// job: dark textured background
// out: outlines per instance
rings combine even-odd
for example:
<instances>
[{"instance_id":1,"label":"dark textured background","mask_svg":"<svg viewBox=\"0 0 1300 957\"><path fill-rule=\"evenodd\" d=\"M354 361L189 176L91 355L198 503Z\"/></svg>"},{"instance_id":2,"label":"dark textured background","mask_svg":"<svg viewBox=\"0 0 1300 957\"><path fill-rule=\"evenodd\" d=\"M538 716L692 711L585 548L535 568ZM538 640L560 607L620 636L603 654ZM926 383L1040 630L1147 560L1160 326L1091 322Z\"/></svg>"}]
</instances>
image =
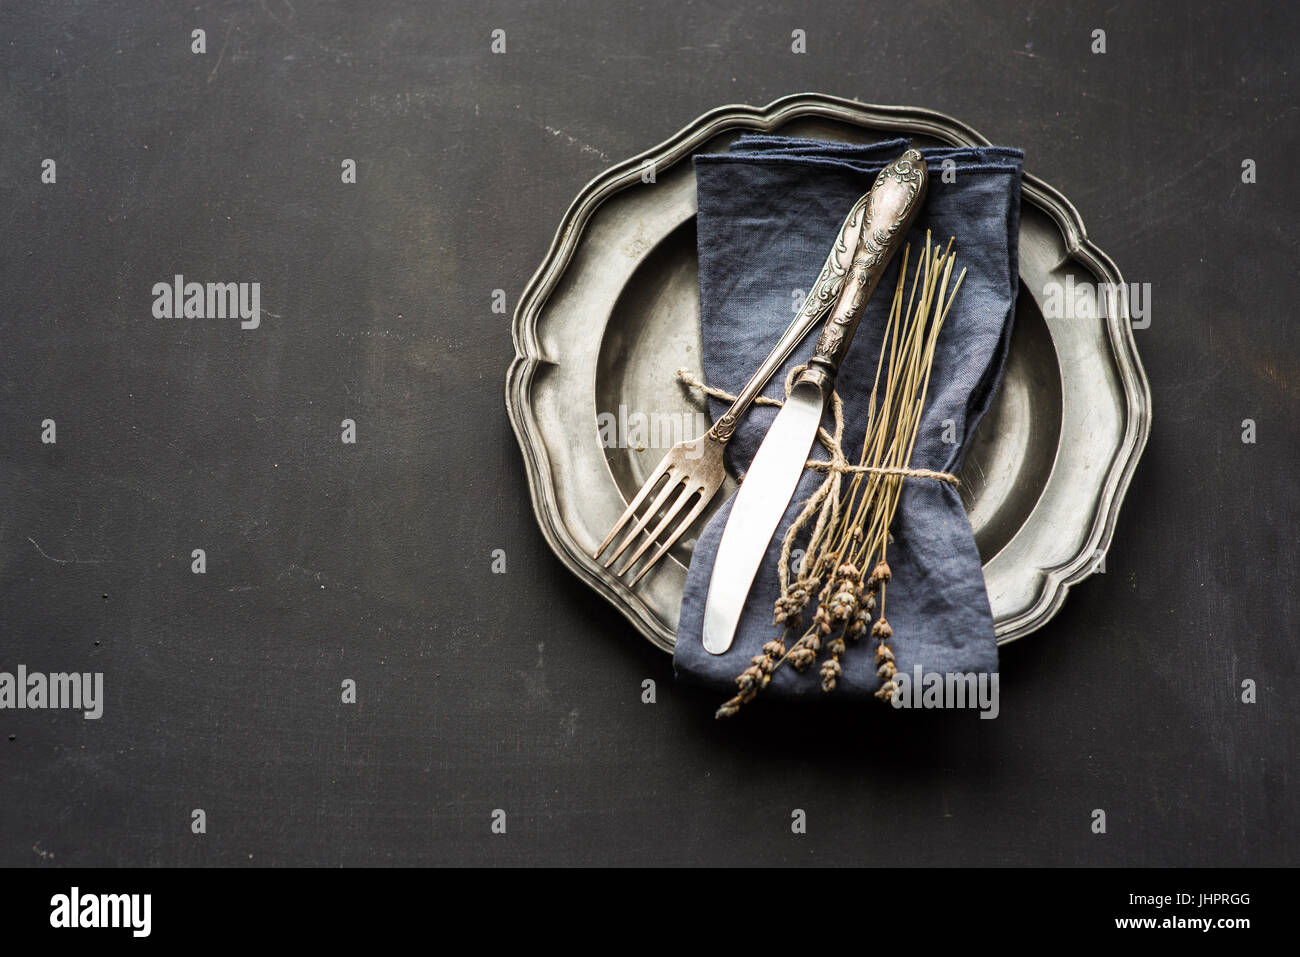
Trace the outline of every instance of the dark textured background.
<instances>
[{"instance_id":1,"label":"dark textured background","mask_svg":"<svg viewBox=\"0 0 1300 957\"><path fill-rule=\"evenodd\" d=\"M1294 309L1300 41L1294 5L938 4L289 3L105 4L7 3L0 11L0 290L0 482L0 669L105 671L106 712L97 723L66 712L0 712L0 864L285 864L801 862L1235 864L1300 862L1297 795L1297 323ZM650 147L712 107L808 91L940 109L1027 153L1027 168L1066 192L1129 280L1153 284L1152 326L1136 335L1154 395L1154 431L1123 508L1106 572L1076 587L1052 625L1002 653L1002 717L757 709L743 724L715 725L711 698L674 688L669 662L565 571L537 532L501 394L511 346L508 317L490 311L491 290L506 288L511 311L573 195L604 167ZM243 333L233 320L154 320L150 287L179 271L193 279L262 282L263 328ZM789 53L791 29L807 30L809 55ZM1243 678L1259 682L1259 704L1238 703ZM358 420L358 445L339 443L342 418ZM510 812L506 836L488 831L493 808ZM808 834L790 834L791 808L808 811ZM491 29L507 30L508 54L489 54ZM42 158L58 160L58 184L40 184ZM358 184L340 184L342 158L358 160ZM359 704L339 703L342 679L358 681ZM208 574L191 575L189 552L207 549ZM190 809L206 809L208 834L190 833ZM490 574L491 549L507 550L507 575ZM1108 834L1090 833L1091 809L1107 810ZM57 446L39 442L43 418L57 420ZM207 29L208 53L190 53L192 28ZM640 703L644 678L658 680L658 704ZM1241 184L1242 159L1257 160L1258 184ZM1258 422L1258 444L1241 443L1243 418ZM1107 30L1108 53L1089 52L1096 27Z\"/></svg>"}]
</instances>

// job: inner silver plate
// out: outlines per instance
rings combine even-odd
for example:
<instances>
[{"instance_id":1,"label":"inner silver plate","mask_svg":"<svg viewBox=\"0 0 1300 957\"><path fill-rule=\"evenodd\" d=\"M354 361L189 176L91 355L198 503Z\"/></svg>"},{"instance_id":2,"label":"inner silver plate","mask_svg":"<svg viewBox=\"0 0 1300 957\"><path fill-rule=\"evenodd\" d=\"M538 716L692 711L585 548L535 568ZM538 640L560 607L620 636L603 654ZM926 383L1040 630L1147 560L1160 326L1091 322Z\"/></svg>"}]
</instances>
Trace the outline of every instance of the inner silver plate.
<instances>
[{"instance_id":1,"label":"inner silver plate","mask_svg":"<svg viewBox=\"0 0 1300 957\"><path fill-rule=\"evenodd\" d=\"M695 152L724 150L737 135L754 130L861 143L908 134L919 145L984 143L982 136L948 118L920 110L874 107L813 95L783 99L764 109L731 106L707 115L661 146L614 168L588 186L572 206L550 252L522 298L515 319L517 357L508 382L507 403L525 455L539 524L559 556L659 646L671 650L685 574L696 533L736 487L729 479L698 524L633 592L589 557L669 446L708 427L704 401L678 384L673 372L683 365L701 379L694 173L688 157ZM1087 240L1074 207L1047 186L1026 175L1020 239L1021 287L1011 348L1002 386L974 439L962 472L962 492L981 556L1000 643L1040 628L1059 607L1068 585L1094 571L1109 542L1118 505L1149 428L1149 398L1125 314L1089 319L1045 319L1042 306L1050 282L1121 282L1117 269ZM654 183L644 182L645 163L654 163Z\"/></svg>"}]
</instances>

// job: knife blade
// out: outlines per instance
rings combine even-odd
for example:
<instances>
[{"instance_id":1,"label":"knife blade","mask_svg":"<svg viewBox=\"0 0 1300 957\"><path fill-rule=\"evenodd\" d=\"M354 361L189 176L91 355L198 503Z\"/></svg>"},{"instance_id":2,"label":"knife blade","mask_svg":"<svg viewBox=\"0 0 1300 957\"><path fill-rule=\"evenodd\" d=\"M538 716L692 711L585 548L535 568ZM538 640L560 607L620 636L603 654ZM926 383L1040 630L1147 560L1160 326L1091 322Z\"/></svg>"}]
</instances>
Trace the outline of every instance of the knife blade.
<instances>
[{"instance_id":1,"label":"knife blade","mask_svg":"<svg viewBox=\"0 0 1300 957\"><path fill-rule=\"evenodd\" d=\"M703 646L716 656L729 650L747 597L772 536L790 502L812 446L840 364L849 347L866 304L895 252L902 244L924 198L929 174L919 150L909 149L881 170L869 194L852 266L808 364L798 378L745 475L723 531L710 578L703 623Z\"/></svg>"}]
</instances>

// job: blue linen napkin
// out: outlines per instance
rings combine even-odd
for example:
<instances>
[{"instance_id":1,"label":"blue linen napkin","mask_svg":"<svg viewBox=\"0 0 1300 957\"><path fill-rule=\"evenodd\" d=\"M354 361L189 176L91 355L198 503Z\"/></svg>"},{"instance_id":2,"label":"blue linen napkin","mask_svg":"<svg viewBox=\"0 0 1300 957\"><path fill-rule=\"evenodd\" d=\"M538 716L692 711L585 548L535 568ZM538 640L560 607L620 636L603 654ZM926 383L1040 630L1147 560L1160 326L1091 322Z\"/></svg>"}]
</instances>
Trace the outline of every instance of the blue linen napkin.
<instances>
[{"instance_id":1,"label":"blue linen napkin","mask_svg":"<svg viewBox=\"0 0 1300 957\"><path fill-rule=\"evenodd\" d=\"M729 152L694 156L698 204L697 223L704 374L708 384L736 393L780 337L818 274L845 216L883 166L909 146L904 139L860 145L752 134L736 140ZM954 238L958 269L969 269L938 340L931 380L911 466L957 473L974 430L996 391L1009 342L1018 283L1017 250L1022 152L1004 147L924 149L930 177L927 198L910 235L913 268L929 228L934 244ZM888 554L893 573L884 611L895 633L891 642L900 672L981 673L997 671L997 655L993 624L976 544L957 488L935 480L910 477L904 481ZM735 694L734 679L781 629L773 624L773 602L779 593L777 563L786 530L825 476L807 469L759 567L730 651L717 657L702 649L701 630L709 579L731 500L711 519L695 546L681 607L674 661L677 678ZM860 454L867 407L901 255L890 266L865 312L837 381L845 415L844 452L851 462ZM833 695L862 698L879 689L870 639L863 639L842 658L843 674ZM727 448L729 464L737 473L746 470L778 410L755 405L746 415ZM763 698L822 696L815 666L803 675L786 666L777 670ZM816 329L767 385L765 395L781 399L789 369L808 361ZM709 400L715 420L727 403ZM826 457L817 444L813 457Z\"/></svg>"}]
</instances>

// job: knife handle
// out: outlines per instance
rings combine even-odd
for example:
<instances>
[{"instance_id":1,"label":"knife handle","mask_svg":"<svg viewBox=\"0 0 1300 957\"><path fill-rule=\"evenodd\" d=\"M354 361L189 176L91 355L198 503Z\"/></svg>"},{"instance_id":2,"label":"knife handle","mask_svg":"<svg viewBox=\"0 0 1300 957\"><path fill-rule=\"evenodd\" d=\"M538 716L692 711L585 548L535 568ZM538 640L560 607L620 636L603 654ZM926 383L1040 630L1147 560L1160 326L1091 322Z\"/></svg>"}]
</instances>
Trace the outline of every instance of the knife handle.
<instances>
[{"instance_id":1,"label":"knife handle","mask_svg":"<svg viewBox=\"0 0 1300 957\"><path fill-rule=\"evenodd\" d=\"M798 381L811 383L829 397L840 364L847 352L866 305L894 254L902 245L924 199L928 183L928 170L919 150L909 149L880 172L869 194L861 232L851 268L828 321L815 345L813 355Z\"/></svg>"},{"instance_id":2,"label":"knife handle","mask_svg":"<svg viewBox=\"0 0 1300 957\"><path fill-rule=\"evenodd\" d=\"M743 388L727 411L711 427L710 432L716 440L728 442L741 419L759 393L813 327L825 319L837 301L849 274L861 234L869 193L864 193L855 203L844 221L816 282L806 297L797 315L771 352Z\"/></svg>"}]
</instances>

